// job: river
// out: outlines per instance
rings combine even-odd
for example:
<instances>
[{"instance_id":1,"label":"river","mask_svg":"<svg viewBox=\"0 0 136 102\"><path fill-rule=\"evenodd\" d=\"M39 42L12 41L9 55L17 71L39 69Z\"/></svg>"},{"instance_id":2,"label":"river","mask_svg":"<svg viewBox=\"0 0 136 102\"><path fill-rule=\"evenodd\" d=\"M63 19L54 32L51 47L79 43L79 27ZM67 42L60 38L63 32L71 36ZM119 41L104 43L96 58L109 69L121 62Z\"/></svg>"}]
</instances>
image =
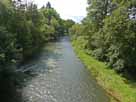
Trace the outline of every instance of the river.
<instances>
[{"instance_id":1,"label":"river","mask_svg":"<svg viewBox=\"0 0 136 102\"><path fill-rule=\"evenodd\" d=\"M59 41L53 42L46 45L40 54L22 66L22 67L26 67L26 69L30 69L32 74L36 75L34 76L28 81L23 89L22 95L23 99L23 102L109 102L109 99L105 92L97 83L95 79L76 56L73 50L70 42L68 37L62 37Z\"/></svg>"}]
</instances>

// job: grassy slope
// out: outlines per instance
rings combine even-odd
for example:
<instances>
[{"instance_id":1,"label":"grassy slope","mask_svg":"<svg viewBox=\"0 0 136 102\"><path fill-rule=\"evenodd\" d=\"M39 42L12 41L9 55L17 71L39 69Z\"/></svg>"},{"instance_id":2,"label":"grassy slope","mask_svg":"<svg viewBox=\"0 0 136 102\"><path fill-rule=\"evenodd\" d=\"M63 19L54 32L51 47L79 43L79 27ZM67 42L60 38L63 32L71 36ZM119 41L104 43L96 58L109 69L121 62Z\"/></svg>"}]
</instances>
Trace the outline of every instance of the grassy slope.
<instances>
[{"instance_id":1,"label":"grassy slope","mask_svg":"<svg viewBox=\"0 0 136 102\"><path fill-rule=\"evenodd\" d=\"M111 97L111 101L114 102L136 102L136 88L131 88L129 84L127 84L127 80L119 75L113 70L112 70L109 68L103 63L99 61L98 61L89 55L85 53L85 51L83 49L79 48L79 44L78 41L73 41L73 46L76 53L86 66L96 78L97 81L99 85L101 85L107 92Z\"/></svg>"}]
</instances>

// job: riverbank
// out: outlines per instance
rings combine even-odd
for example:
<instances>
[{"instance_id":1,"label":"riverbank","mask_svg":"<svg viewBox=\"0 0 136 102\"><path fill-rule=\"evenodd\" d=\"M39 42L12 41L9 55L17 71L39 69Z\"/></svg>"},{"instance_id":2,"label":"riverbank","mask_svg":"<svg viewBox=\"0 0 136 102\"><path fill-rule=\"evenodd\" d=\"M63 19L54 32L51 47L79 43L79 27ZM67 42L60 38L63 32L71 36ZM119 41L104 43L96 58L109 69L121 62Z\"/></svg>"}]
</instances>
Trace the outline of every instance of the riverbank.
<instances>
[{"instance_id":1,"label":"riverbank","mask_svg":"<svg viewBox=\"0 0 136 102\"><path fill-rule=\"evenodd\" d=\"M103 63L97 60L89 55L82 49L81 49L79 45L80 45L78 41L73 41L72 44L75 51L77 55L82 61L85 65L95 77L99 85L103 87L106 91L110 97L111 98L111 102L136 102L136 88L132 88L130 84L128 84L128 80L127 80L119 75L113 70L110 68L109 68Z\"/></svg>"}]
</instances>

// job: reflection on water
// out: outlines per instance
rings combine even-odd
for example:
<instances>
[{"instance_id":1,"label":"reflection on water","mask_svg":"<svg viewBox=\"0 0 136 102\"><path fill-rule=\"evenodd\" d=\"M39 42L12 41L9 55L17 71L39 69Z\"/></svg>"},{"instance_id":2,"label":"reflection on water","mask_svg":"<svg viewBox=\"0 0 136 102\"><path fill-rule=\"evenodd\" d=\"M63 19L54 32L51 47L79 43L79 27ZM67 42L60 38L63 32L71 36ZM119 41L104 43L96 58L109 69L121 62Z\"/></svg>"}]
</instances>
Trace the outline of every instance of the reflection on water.
<instances>
[{"instance_id":1,"label":"reflection on water","mask_svg":"<svg viewBox=\"0 0 136 102\"><path fill-rule=\"evenodd\" d=\"M49 43L43 50L39 57L36 58L32 61L21 67L25 67L30 68L30 73L35 75L32 79L27 82L25 87L23 89L23 102L109 102L109 98L106 96L105 91L96 84L96 82L84 67L83 65L75 55L75 54L72 49L71 45L68 38L67 37L63 37L60 41L52 43Z\"/></svg>"}]
</instances>

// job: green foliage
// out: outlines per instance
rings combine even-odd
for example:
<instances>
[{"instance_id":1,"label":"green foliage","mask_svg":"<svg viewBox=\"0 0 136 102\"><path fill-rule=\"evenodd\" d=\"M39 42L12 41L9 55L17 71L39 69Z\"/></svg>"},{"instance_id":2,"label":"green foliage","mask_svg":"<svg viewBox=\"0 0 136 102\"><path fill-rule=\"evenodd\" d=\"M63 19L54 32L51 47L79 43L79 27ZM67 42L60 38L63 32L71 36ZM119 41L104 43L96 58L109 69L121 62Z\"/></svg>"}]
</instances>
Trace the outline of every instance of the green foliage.
<instances>
[{"instance_id":1,"label":"green foliage","mask_svg":"<svg viewBox=\"0 0 136 102\"><path fill-rule=\"evenodd\" d=\"M73 44L74 49L77 54L83 62L85 65L89 70L96 78L96 79L99 84L100 85L105 89L108 94L108 95L112 96L109 98L111 98L110 102L135 102L136 100L136 96L135 98L136 92L136 88L132 87L132 85L128 83L126 79L119 75L113 70L105 64L104 63L97 60L92 57L85 52L87 51L79 46L80 44L80 40L73 40L72 44Z\"/></svg>"},{"instance_id":2,"label":"green foliage","mask_svg":"<svg viewBox=\"0 0 136 102\"><path fill-rule=\"evenodd\" d=\"M44 34L46 41L49 40L53 40L62 35L63 35L64 31L63 25L62 22L63 21L60 17L59 15L54 8L51 7L50 3L47 3L46 7L42 7L40 10L40 11L42 15L42 20L43 18L42 23L42 30Z\"/></svg>"},{"instance_id":3,"label":"green foliage","mask_svg":"<svg viewBox=\"0 0 136 102\"><path fill-rule=\"evenodd\" d=\"M83 30L83 26L79 24L76 24L72 26L69 30L70 34L73 39L75 39L80 35L81 35Z\"/></svg>"},{"instance_id":4,"label":"green foliage","mask_svg":"<svg viewBox=\"0 0 136 102\"><path fill-rule=\"evenodd\" d=\"M0 81L5 79L4 78L14 79L12 81L13 84L16 79L15 76L19 74L16 71L17 67L16 65L20 63L22 61L33 55L40 47L48 41L58 39L56 38L64 34L64 25L59 15L54 8L52 8L50 3L47 4L47 7L44 7L38 10L37 5L36 5L32 3L26 4L20 0L13 0L15 1L9 0L0 0Z\"/></svg>"},{"instance_id":5,"label":"green foliage","mask_svg":"<svg viewBox=\"0 0 136 102\"><path fill-rule=\"evenodd\" d=\"M72 20L68 19L68 20L63 21L63 25L65 32L66 36L67 35L71 32L69 32L70 28L76 23Z\"/></svg>"},{"instance_id":6,"label":"green foliage","mask_svg":"<svg viewBox=\"0 0 136 102\"><path fill-rule=\"evenodd\" d=\"M123 6L123 8L120 8L114 11L112 16L105 19L105 24L104 28L106 45L109 46L107 50L108 50L107 56L109 60L108 59L109 64L118 70L122 70L124 68L131 68L130 71L132 68L136 68L135 63L136 59L135 61L136 55L135 56L136 50L135 51L136 46L134 42L136 40L135 29L135 24L136 22L131 20L128 20L128 16L127 13L122 12L125 11Z\"/></svg>"},{"instance_id":7,"label":"green foliage","mask_svg":"<svg viewBox=\"0 0 136 102\"><path fill-rule=\"evenodd\" d=\"M136 20L131 20L129 17L130 11L129 13L129 8L134 7L135 3L133 0L128 1L122 0L106 0L102 1L94 0L89 0L89 7L87 8L88 12L88 14L86 18L82 21L82 24L78 25L74 25L71 29L71 35L73 39L78 39L78 36L80 39L80 36L87 42L84 48L87 50L92 53L89 53L99 60L106 62L107 64L116 70L119 71L123 72L127 70L127 71L136 72L136 63L135 65L136 59L136 43L135 45L136 37Z\"/></svg>"},{"instance_id":8,"label":"green foliage","mask_svg":"<svg viewBox=\"0 0 136 102\"><path fill-rule=\"evenodd\" d=\"M14 55L16 50L15 46L15 42L16 40L13 35L13 34L8 32L5 27L2 27L1 25L0 30L0 65L6 65L6 63L12 63L12 62L14 59Z\"/></svg>"}]
</instances>

